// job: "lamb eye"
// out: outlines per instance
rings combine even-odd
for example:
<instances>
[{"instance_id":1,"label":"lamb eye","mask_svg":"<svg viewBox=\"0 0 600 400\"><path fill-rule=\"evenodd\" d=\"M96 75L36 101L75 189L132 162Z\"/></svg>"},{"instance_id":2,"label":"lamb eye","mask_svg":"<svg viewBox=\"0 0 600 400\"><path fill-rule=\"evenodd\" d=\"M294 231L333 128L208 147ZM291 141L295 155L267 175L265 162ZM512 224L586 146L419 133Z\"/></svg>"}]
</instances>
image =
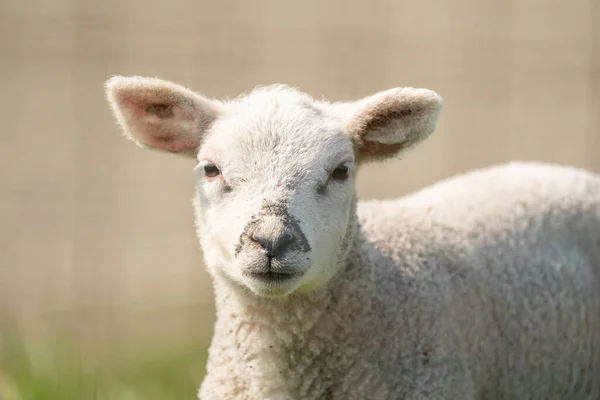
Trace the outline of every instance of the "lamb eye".
<instances>
[{"instance_id":1,"label":"lamb eye","mask_svg":"<svg viewBox=\"0 0 600 400\"><path fill-rule=\"evenodd\" d=\"M348 178L349 170L348 166L344 165L339 165L332 173L332 178L342 181L347 179Z\"/></svg>"},{"instance_id":2,"label":"lamb eye","mask_svg":"<svg viewBox=\"0 0 600 400\"><path fill-rule=\"evenodd\" d=\"M205 176L211 178L219 176L221 172L220 171L214 164L208 164L204 166L204 168Z\"/></svg>"}]
</instances>

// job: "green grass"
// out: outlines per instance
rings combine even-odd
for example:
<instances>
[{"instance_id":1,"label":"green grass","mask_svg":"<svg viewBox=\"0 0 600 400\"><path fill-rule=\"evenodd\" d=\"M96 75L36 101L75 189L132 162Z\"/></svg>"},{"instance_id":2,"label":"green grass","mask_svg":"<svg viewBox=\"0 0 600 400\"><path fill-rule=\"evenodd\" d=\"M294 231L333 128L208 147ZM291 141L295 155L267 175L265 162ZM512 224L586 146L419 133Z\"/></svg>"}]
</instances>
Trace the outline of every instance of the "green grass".
<instances>
[{"instance_id":1,"label":"green grass","mask_svg":"<svg viewBox=\"0 0 600 400\"><path fill-rule=\"evenodd\" d=\"M0 351L0 400L144 400L197 399L196 394L204 373L207 350L206 343L198 343L167 347L157 347L155 343L142 343L130 341L115 347L107 346L103 349L83 346L63 339L54 339L29 343L13 335L8 338L4 337Z\"/></svg>"}]
</instances>

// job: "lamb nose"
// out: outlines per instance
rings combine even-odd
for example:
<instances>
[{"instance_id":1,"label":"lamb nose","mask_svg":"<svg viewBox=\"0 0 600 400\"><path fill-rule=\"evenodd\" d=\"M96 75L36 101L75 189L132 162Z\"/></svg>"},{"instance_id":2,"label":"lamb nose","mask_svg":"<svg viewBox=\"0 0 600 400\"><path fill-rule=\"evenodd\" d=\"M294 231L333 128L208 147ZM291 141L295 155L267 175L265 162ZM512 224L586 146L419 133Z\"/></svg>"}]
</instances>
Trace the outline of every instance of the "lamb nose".
<instances>
[{"instance_id":1,"label":"lamb nose","mask_svg":"<svg viewBox=\"0 0 600 400\"><path fill-rule=\"evenodd\" d=\"M294 240L293 236L290 232L286 230L280 234L271 236L258 232L251 235L251 239L261 245L261 246L267 253L268 257L277 257L282 255Z\"/></svg>"}]
</instances>

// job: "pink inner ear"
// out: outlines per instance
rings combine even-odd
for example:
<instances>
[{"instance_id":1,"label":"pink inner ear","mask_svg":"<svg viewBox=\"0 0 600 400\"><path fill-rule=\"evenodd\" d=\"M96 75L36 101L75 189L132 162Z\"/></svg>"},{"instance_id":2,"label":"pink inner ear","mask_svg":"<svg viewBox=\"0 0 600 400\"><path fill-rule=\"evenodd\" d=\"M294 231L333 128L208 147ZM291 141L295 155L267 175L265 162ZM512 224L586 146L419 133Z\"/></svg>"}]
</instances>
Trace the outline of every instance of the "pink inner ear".
<instances>
[{"instance_id":1,"label":"pink inner ear","mask_svg":"<svg viewBox=\"0 0 600 400\"><path fill-rule=\"evenodd\" d=\"M147 96L150 98L135 98L131 96L122 96L121 101L129 131L132 137L144 145L154 148L176 153L194 150L200 145L197 135L198 119L193 111L193 105L186 99L163 98L168 96Z\"/></svg>"}]
</instances>

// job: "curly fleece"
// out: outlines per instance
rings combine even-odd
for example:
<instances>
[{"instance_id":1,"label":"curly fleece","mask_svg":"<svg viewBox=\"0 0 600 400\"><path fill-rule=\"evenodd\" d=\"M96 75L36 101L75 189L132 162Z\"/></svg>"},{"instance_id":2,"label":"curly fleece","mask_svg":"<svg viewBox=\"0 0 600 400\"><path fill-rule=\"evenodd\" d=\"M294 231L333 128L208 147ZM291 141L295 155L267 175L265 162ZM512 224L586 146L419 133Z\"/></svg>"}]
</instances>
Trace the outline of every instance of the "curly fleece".
<instances>
[{"instance_id":1,"label":"curly fleece","mask_svg":"<svg viewBox=\"0 0 600 400\"><path fill-rule=\"evenodd\" d=\"M217 318L206 378L200 390L200 399L450 399L597 399L600 395L600 177L578 169L535 163L510 163L457 176L399 200L358 202L353 245L344 266L329 285L316 293L272 300L254 297L223 280L215 280Z\"/></svg>"}]
</instances>

